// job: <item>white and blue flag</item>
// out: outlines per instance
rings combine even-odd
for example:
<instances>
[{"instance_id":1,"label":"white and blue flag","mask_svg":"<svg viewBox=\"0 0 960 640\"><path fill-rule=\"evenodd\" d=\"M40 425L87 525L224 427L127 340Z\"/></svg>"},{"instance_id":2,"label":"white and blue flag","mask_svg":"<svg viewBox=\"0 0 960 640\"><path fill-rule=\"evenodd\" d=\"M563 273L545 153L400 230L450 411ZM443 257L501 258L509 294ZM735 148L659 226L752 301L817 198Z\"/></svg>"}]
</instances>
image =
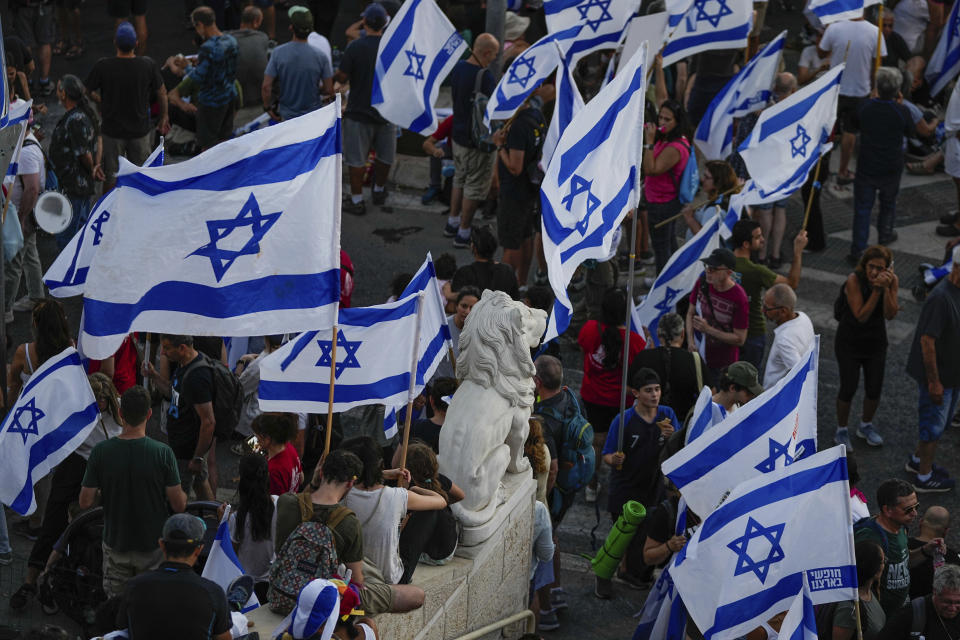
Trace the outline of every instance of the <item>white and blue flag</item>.
<instances>
[{"instance_id":1,"label":"white and blue flag","mask_svg":"<svg viewBox=\"0 0 960 640\"><path fill-rule=\"evenodd\" d=\"M818 640L815 609L810 594L808 577L804 574L802 592L795 597L788 610L781 624L779 637L785 640Z\"/></svg>"},{"instance_id":2,"label":"white and blue flag","mask_svg":"<svg viewBox=\"0 0 960 640\"><path fill-rule=\"evenodd\" d=\"M116 199L117 189L113 189L102 196L94 206L85 223L64 248L48 269L44 276L44 281L51 295L57 297L68 297L82 294L88 271L94 255L101 243L103 236L111 226L111 219L116 213L114 206ZM144 163L144 167L162 166L164 161L164 152L162 139L160 144L151 154ZM140 170L121 156L118 176Z\"/></svg>"},{"instance_id":3,"label":"white and blue flag","mask_svg":"<svg viewBox=\"0 0 960 640\"><path fill-rule=\"evenodd\" d=\"M670 566L667 566L661 573L647 597L639 616L639 622L631 640L684 640L688 613L670 574ZM687 531L686 525L688 513L685 500L681 497L677 506L677 515L673 535L685 535ZM673 557L668 564L672 565Z\"/></svg>"},{"instance_id":4,"label":"white and blue flag","mask_svg":"<svg viewBox=\"0 0 960 640\"><path fill-rule=\"evenodd\" d=\"M772 96L772 89L779 66L786 34L784 30L754 56L727 84L712 100L698 126L694 136L694 141L707 160L727 158L733 151L733 130L734 120L765 107Z\"/></svg>"},{"instance_id":5,"label":"white and blue flag","mask_svg":"<svg viewBox=\"0 0 960 640\"><path fill-rule=\"evenodd\" d=\"M335 103L269 128L222 143L182 163L144 168L117 178L115 226L103 238L93 257L84 287L83 316L80 339L85 355L100 360L113 354L130 331L222 336L291 333L334 326L340 294L341 123L339 97Z\"/></svg>"},{"instance_id":6,"label":"white and blue flag","mask_svg":"<svg viewBox=\"0 0 960 640\"><path fill-rule=\"evenodd\" d=\"M544 140L540 162L542 167L548 167L553 154L562 135L572 120L583 108L585 104L576 83L573 73L573 66L563 59L557 73L554 110L548 130Z\"/></svg>"},{"instance_id":7,"label":"white and blue flag","mask_svg":"<svg viewBox=\"0 0 960 640\"><path fill-rule=\"evenodd\" d=\"M636 331L643 335L642 326L649 330L652 346L660 346L657 331L658 322L665 314L676 311L676 304L691 292L704 269L701 259L710 255L712 251L720 246L719 241L720 216L715 214L691 239L673 253L658 276L649 292L642 302L633 308L631 316Z\"/></svg>"},{"instance_id":8,"label":"white and blue flag","mask_svg":"<svg viewBox=\"0 0 960 640\"><path fill-rule=\"evenodd\" d=\"M100 417L98 406L77 351L69 347L37 368L26 383L12 408L0 425L0 501L23 516L32 514L37 506L33 488L36 483L68 456L83 442Z\"/></svg>"},{"instance_id":9,"label":"white and blue flag","mask_svg":"<svg viewBox=\"0 0 960 640\"><path fill-rule=\"evenodd\" d=\"M747 44L753 17L753 5L751 0L695 0L673 29L667 42L662 51L663 67L703 51L721 49L743 49Z\"/></svg>"},{"instance_id":10,"label":"white and blue flag","mask_svg":"<svg viewBox=\"0 0 960 640\"><path fill-rule=\"evenodd\" d=\"M684 445L688 444L716 425L721 423L728 415L726 409L721 405L713 401L712 397L713 393L711 388L705 385L702 389L694 406L690 421L687 425Z\"/></svg>"},{"instance_id":11,"label":"white and blue flag","mask_svg":"<svg viewBox=\"0 0 960 640\"><path fill-rule=\"evenodd\" d=\"M960 12L960 6L955 2L950 12L945 25L941 32L940 38L931 56L926 68L925 77L930 87L930 96L937 96L956 76L960 69Z\"/></svg>"},{"instance_id":12,"label":"white and blue flag","mask_svg":"<svg viewBox=\"0 0 960 640\"><path fill-rule=\"evenodd\" d=\"M831 148L829 140L835 122L841 75L846 65L841 63L810 84L762 112L750 134L738 149L760 197L769 197L774 192L790 193L802 185L822 154Z\"/></svg>"},{"instance_id":13,"label":"white and blue flag","mask_svg":"<svg viewBox=\"0 0 960 640\"><path fill-rule=\"evenodd\" d=\"M541 185L543 243L550 283L556 298L543 341L551 340L565 331L569 325L572 309L566 289L577 267L586 259L605 260L610 253L615 232L628 212L636 207L639 196L639 178L643 140L644 97L646 88L645 43L633 56L629 65L573 118L561 137Z\"/></svg>"},{"instance_id":14,"label":"white and blue flag","mask_svg":"<svg viewBox=\"0 0 960 640\"><path fill-rule=\"evenodd\" d=\"M880 0L809 0L805 9L804 13L813 13L824 27L833 22L862 18L865 7L880 3Z\"/></svg>"},{"instance_id":15,"label":"white and blue flag","mask_svg":"<svg viewBox=\"0 0 960 640\"><path fill-rule=\"evenodd\" d=\"M4 71L2 80L0 78L0 91L3 91L0 95L0 127L7 126L9 118L10 101L10 89L6 72L7 66L5 59L5 45L2 33L3 29L0 26L0 62Z\"/></svg>"},{"instance_id":16,"label":"white and blue flag","mask_svg":"<svg viewBox=\"0 0 960 640\"><path fill-rule=\"evenodd\" d=\"M641 0L544 0L543 7L546 18L548 33L558 34L571 28L582 26L574 39L566 44L561 42L568 59L573 62L591 52L604 49L616 49L623 38L630 21L636 15Z\"/></svg>"},{"instance_id":17,"label":"white and blue flag","mask_svg":"<svg viewBox=\"0 0 960 640\"><path fill-rule=\"evenodd\" d=\"M8 147L7 143L12 139L5 136L16 136L16 143L9 146L11 162L7 165L5 180L12 180L19 172L18 162L23 143L26 137L32 106L32 100L26 101L19 99L10 105L6 123L1 126L7 130L4 136L4 147Z\"/></svg>"},{"instance_id":18,"label":"white and blue flag","mask_svg":"<svg viewBox=\"0 0 960 640\"><path fill-rule=\"evenodd\" d=\"M245 572L234 550L230 534L229 521L231 513L231 506L227 504L213 542L210 547L207 559L201 575L219 585L226 592L233 580L245 574ZM245 613L261 606L255 593L251 593L250 597L240 612Z\"/></svg>"},{"instance_id":19,"label":"white and blue flag","mask_svg":"<svg viewBox=\"0 0 960 640\"><path fill-rule=\"evenodd\" d=\"M949 273L952 269L954 261L950 260L938 267L923 268L923 279L926 285L930 285L935 284Z\"/></svg>"},{"instance_id":20,"label":"white and blue flag","mask_svg":"<svg viewBox=\"0 0 960 640\"><path fill-rule=\"evenodd\" d=\"M406 129L428 136L436 130L439 121L433 109L441 84L467 49L467 44L433 0L408 0L401 7L389 24L380 40L370 102L384 118Z\"/></svg>"},{"instance_id":21,"label":"white and blue flag","mask_svg":"<svg viewBox=\"0 0 960 640\"><path fill-rule=\"evenodd\" d=\"M726 493L742 482L759 474L774 471L816 451L816 419L819 337L803 358L775 385L727 416L722 422L707 430L678 452L663 462L662 471L682 493L691 509L701 516L709 514L721 503Z\"/></svg>"},{"instance_id":22,"label":"white and blue flag","mask_svg":"<svg viewBox=\"0 0 960 640\"><path fill-rule=\"evenodd\" d=\"M667 25L669 29L665 35L672 32L681 22L693 4L695 0L665 0L665 7L667 15Z\"/></svg>"},{"instance_id":23,"label":"white and blue flag","mask_svg":"<svg viewBox=\"0 0 960 640\"><path fill-rule=\"evenodd\" d=\"M271 117L269 113L262 113L246 124L236 128L233 132L233 137L239 137L248 133L278 124L278 122Z\"/></svg>"},{"instance_id":24,"label":"white and blue flag","mask_svg":"<svg viewBox=\"0 0 960 640\"><path fill-rule=\"evenodd\" d=\"M725 640L740 637L790 606L797 595L802 593L804 577L808 580L811 602L820 604L857 598L856 560L854 556L847 468L844 447L837 446L766 474L761 474L739 484L719 507L707 516L689 541L676 555L671 574L690 615L707 640Z\"/></svg>"},{"instance_id":25,"label":"white and blue flag","mask_svg":"<svg viewBox=\"0 0 960 640\"><path fill-rule=\"evenodd\" d=\"M575 38L582 27L577 25L558 33L551 33L541 38L515 58L498 83L488 101L485 113L485 122L489 125L490 121L510 119L518 109L535 89L557 69L562 57L562 50L568 40Z\"/></svg>"}]
</instances>

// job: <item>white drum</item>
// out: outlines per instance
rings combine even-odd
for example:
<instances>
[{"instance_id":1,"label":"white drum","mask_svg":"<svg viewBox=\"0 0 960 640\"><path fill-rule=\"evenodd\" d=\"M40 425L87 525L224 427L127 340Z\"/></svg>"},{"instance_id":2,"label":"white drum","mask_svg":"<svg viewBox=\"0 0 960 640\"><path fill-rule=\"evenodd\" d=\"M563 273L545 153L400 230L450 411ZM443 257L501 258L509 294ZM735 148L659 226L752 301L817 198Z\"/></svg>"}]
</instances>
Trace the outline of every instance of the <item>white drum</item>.
<instances>
[{"instance_id":1,"label":"white drum","mask_svg":"<svg viewBox=\"0 0 960 640\"><path fill-rule=\"evenodd\" d=\"M34 209L35 218L39 227L48 233L55 235L61 233L69 227L73 214L71 203L65 195L57 191L46 191L40 195Z\"/></svg>"}]
</instances>

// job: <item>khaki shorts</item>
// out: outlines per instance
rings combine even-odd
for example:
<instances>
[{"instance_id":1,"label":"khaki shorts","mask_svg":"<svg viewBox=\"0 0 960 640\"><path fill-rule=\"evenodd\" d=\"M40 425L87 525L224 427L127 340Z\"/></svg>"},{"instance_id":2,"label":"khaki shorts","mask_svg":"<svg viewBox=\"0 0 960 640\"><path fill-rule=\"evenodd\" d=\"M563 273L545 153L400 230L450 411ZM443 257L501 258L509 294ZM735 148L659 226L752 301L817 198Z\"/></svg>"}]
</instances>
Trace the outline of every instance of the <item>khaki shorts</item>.
<instances>
[{"instance_id":1,"label":"khaki shorts","mask_svg":"<svg viewBox=\"0 0 960 640\"><path fill-rule=\"evenodd\" d=\"M462 188L466 199L481 202L487 199L491 184L495 157L495 152L483 152L475 148L466 147L453 142L453 155L455 170L453 186L457 188Z\"/></svg>"},{"instance_id":2,"label":"khaki shorts","mask_svg":"<svg viewBox=\"0 0 960 640\"><path fill-rule=\"evenodd\" d=\"M364 585L360 592L362 607L366 615L375 615L391 611L393 602L393 593L391 585L385 583L382 575L377 568L365 559L363 563Z\"/></svg>"},{"instance_id":3,"label":"khaki shorts","mask_svg":"<svg viewBox=\"0 0 960 640\"><path fill-rule=\"evenodd\" d=\"M116 178L119 166L119 157L122 156L135 165L141 166L150 154L153 135L153 130L142 136L135 138L115 138L102 134L103 158L103 170L108 178Z\"/></svg>"},{"instance_id":4,"label":"khaki shorts","mask_svg":"<svg viewBox=\"0 0 960 640\"><path fill-rule=\"evenodd\" d=\"M126 582L137 575L156 568L163 560L163 554L160 548L148 552L136 551L117 551L110 548L107 544L103 542L103 587L108 598L122 595Z\"/></svg>"},{"instance_id":5,"label":"khaki shorts","mask_svg":"<svg viewBox=\"0 0 960 640\"><path fill-rule=\"evenodd\" d=\"M192 488L197 499L202 499L199 495L196 485L201 485L208 480L209 475L207 459L205 455L201 464L201 469L198 474L194 474L189 468L189 464L192 460L177 460L178 469L181 480L181 486L185 494L189 497L191 493Z\"/></svg>"}]
</instances>

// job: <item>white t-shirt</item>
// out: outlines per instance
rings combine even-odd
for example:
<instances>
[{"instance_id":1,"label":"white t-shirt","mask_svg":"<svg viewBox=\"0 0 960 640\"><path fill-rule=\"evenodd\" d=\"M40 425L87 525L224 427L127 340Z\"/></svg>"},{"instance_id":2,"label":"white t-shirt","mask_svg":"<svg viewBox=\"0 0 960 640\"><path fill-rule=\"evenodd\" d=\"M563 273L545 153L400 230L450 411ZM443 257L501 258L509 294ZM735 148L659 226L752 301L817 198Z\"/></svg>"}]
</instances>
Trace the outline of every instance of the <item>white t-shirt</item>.
<instances>
[{"instance_id":1,"label":"white t-shirt","mask_svg":"<svg viewBox=\"0 0 960 640\"><path fill-rule=\"evenodd\" d=\"M278 496L271 496L274 505L269 538L257 541L252 540L250 513L245 517L243 539L237 550L237 557L246 574L252 576L256 582L265 582L269 580L270 569L275 558L275 546L277 515L276 503ZM231 511L228 521L231 540L236 545L240 540L236 523L236 511Z\"/></svg>"},{"instance_id":2,"label":"white t-shirt","mask_svg":"<svg viewBox=\"0 0 960 640\"><path fill-rule=\"evenodd\" d=\"M911 52L916 53L922 45L922 40L927 26L930 20L929 8L927 0L900 0L894 10L895 19L894 24L894 31L902 37Z\"/></svg>"},{"instance_id":3,"label":"white t-shirt","mask_svg":"<svg viewBox=\"0 0 960 640\"><path fill-rule=\"evenodd\" d=\"M40 192L44 191L46 173L44 165L44 157L41 148L38 144L28 144L27 141L38 142L33 133L29 133L26 137L17 161L18 167L17 176L35 174L39 174L40 180ZM11 200L19 211L23 191L22 180L18 178L13 181Z\"/></svg>"},{"instance_id":4,"label":"white t-shirt","mask_svg":"<svg viewBox=\"0 0 960 640\"><path fill-rule=\"evenodd\" d=\"M317 50L326 55L327 60L332 62L332 51L330 43L326 37L316 32L312 32L308 35L307 42L308 44Z\"/></svg>"},{"instance_id":5,"label":"white t-shirt","mask_svg":"<svg viewBox=\"0 0 960 640\"><path fill-rule=\"evenodd\" d=\"M864 20L834 22L828 25L818 48L831 53L831 68L844 62L846 53L846 67L841 77L839 95L853 97L866 97L871 91L871 77L875 61L878 36L878 30L876 26ZM881 56L885 56L887 52L885 43L882 43ZM847 44L850 50L847 54Z\"/></svg>"},{"instance_id":6,"label":"white t-shirt","mask_svg":"<svg viewBox=\"0 0 960 640\"><path fill-rule=\"evenodd\" d=\"M814 341L814 330L811 320L803 311L797 311L797 317L776 327L773 340L765 367L763 382L764 389L769 389L788 373L791 369L801 358Z\"/></svg>"},{"instance_id":7,"label":"white t-shirt","mask_svg":"<svg viewBox=\"0 0 960 640\"><path fill-rule=\"evenodd\" d=\"M122 428L113 418L112 414L108 412L101 412L100 416L96 424L76 450L75 453L81 456L84 460L88 460L92 450L98 443L120 435Z\"/></svg>"},{"instance_id":8,"label":"white t-shirt","mask_svg":"<svg viewBox=\"0 0 960 640\"><path fill-rule=\"evenodd\" d=\"M355 513L360 522L363 539L364 557L381 572L386 583L395 584L402 578L404 568L399 555L399 525L407 510L408 494L406 489L385 486L379 489L367 491L355 487L349 491L345 499L345 505Z\"/></svg>"},{"instance_id":9,"label":"white t-shirt","mask_svg":"<svg viewBox=\"0 0 960 640\"><path fill-rule=\"evenodd\" d=\"M820 67L826 59L818 57L816 45L809 45L802 50L798 63L798 67L804 67L810 70L815 70L820 68ZM826 71L820 71L816 73L815 78L819 77Z\"/></svg>"}]
</instances>

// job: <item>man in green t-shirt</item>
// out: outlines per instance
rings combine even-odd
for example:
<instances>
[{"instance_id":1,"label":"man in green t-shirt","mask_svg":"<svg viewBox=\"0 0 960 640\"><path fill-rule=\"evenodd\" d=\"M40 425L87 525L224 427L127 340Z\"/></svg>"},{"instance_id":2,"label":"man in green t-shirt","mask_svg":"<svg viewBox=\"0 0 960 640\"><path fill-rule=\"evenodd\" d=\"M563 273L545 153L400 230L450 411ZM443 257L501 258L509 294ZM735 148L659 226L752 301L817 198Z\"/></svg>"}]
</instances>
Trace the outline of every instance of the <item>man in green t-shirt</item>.
<instances>
[{"instance_id":1,"label":"man in green t-shirt","mask_svg":"<svg viewBox=\"0 0 960 640\"><path fill-rule=\"evenodd\" d=\"M762 248L765 242L760 224L753 220L745 219L737 222L732 229L731 241L735 258L734 280L742 286L748 296L749 304L749 322L746 341L740 348L740 359L751 363L759 370L761 369L766 337L765 321L761 308L763 297L763 291L779 283L785 283L795 290L798 286L801 274L803 249L807 244L807 232L801 229L793 241L793 258L788 275L784 277L761 264L754 263L750 257Z\"/></svg>"},{"instance_id":2,"label":"man in green t-shirt","mask_svg":"<svg viewBox=\"0 0 960 640\"><path fill-rule=\"evenodd\" d=\"M908 549L907 527L916 519L919 503L913 486L901 479L890 479L882 482L877 491L878 514L860 522L854 528L855 541L869 540L878 543L884 551L886 563L879 585L879 600L888 618L908 602L910 582L910 567L921 564L925 556L930 557L937 548L946 548L942 538L936 538L913 550Z\"/></svg>"},{"instance_id":3,"label":"man in green t-shirt","mask_svg":"<svg viewBox=\"0 0 960 640\"><path fill-rule=\"evenodd\" d=\"M126 582L134 576L157 567L164 558L158 544L164 523L171 512L183 512L187 499L181 488L176 460L171 447L145 436L145 426L151 414L149 393L142 386L133 386L122 395L120 405L122 431L119 436L99 443L92 449L82 484L79 504L82 509L93 507L99 490L104 513L103 552L103 587L108 597L121 595Z\"/></svg>"}]
</instances>

